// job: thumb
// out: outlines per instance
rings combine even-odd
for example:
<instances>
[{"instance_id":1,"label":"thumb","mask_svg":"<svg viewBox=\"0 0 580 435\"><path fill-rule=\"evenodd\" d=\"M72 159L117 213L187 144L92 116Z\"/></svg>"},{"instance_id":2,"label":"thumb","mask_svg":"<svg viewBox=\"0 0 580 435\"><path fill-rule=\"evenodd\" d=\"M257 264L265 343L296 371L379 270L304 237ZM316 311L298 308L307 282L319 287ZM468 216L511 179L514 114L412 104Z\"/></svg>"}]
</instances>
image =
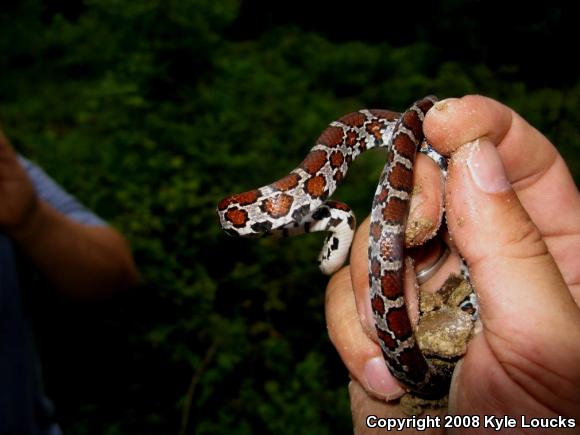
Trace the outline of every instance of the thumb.
<instances>
[{"instance_id":1,"label":"thumb","mask_svg":"<svg viewBox=\"0 0 580 435\"><path fill-rule=\"evenodd\" d=\"M544 366L561 363L562 353L568 350L578 360L578 349L580 313L551 254L538 229L520 202L509 182L499 155L494 144L488 139L482 138L463 146L452 156L446 193L448 223L451 236L470 267L471 276L480 301L480 312L485 332L491 332L490 336L500 338L500 353L508 343L522 347L527 345L529 352L535 352L533 359L540 359ZM558 211L552 210L556 220Z\"/></svg>"}]
</instances>

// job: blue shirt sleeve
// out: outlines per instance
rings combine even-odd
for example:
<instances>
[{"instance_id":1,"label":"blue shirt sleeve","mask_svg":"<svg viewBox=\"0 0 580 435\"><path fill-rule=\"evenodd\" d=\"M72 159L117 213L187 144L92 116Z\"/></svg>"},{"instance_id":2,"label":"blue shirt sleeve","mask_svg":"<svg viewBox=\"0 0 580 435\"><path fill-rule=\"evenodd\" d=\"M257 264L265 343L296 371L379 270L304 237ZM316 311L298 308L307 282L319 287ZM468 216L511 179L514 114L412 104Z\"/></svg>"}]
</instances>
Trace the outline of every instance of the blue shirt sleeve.
<instances>
[{"instance_id":1,"label":"blue shirt sleeve","mask_svg":"<svg viewBox=\"0 0 580 435\"><path fill-rule=\"evenodd\" d=\"M81 204L75 197L68 193L59 185L41 168L24 157L19 156L20 163L26 171L39 197L48 203L53 207L68 217L79 223L91 226L107 226L106 222Z\"/></svg>"}]
</instances>

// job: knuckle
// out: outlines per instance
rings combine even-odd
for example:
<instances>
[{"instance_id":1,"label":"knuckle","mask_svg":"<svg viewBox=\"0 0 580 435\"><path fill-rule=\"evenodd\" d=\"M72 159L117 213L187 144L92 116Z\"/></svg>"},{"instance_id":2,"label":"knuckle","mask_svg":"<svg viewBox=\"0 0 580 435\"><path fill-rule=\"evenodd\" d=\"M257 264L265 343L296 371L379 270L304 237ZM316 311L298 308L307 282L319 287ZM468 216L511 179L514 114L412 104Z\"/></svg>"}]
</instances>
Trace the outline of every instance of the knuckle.
<instances>
[{"instance_id":1,"label":"knuckle","mask_svg":"<svg viewBox=\"0 0 580 435\"><path fill-rule=\"evenodd\" d=\"M544 241L540 232L534 223L528 218L518 224L512 227L512 229L505 233L505 238L498 247L502 255L514 258L524 258L542 256L548 253L548 248Z\"/></svg>"}]
</instances>

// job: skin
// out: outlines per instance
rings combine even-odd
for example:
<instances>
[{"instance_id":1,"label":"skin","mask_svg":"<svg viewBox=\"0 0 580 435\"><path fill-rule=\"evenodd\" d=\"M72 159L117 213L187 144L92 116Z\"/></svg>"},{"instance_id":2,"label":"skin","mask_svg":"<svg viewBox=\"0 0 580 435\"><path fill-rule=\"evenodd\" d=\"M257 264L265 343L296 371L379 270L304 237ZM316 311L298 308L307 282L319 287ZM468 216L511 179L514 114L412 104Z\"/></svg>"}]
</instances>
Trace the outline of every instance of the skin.
<instances>
[{"instance_id":1,"label":"skin","mask_svg":"<svg viewBox=\"0 0 580 435\"><path fill-rule=\"evenodd\" d=\"M70 219L37 197L34 188L25 171L18 162L16 153L0 129L0 211L0 231L12 240L18 247L63 295L81 299L101 298L136 284L138 280L138 273L127 242L117 231L109 227L91 226L80 224Z\"/></svg>"},{"instance_id":2,"label":"skin","mask_svg":"<svg viewBox=\"0 0 580 435\"><path fill-rule=\"evenodd\" d=\"M511 109L491 99L479 95L441 101L426 116L423 128L428 139L439 152L451 157L448 180L443 185L437 175L425 176L418 197L412 199L410 223L427 218L437 222L440 199L444 197L449 236L446 241L454 251L458 250L467 262L480 302L481 325L469 344L467 354L455 370L450 392L448 413L454 415L554 417L560 415L580 421L580 262L580 195L562 157L548 140ZM381 358L368 302L367 252L368 218L357 232L351 254L351 263L331 277L326 296L326 311L329 335L351 375L350 392L355 433L364 433L376 430L366 428L365 419L370 413L382 417L404 417L396 404L386 402L401 396L403 390L376 358ZM439 272L426 283L425 287L436 288L457 265L457 256L453 254ZM415 265L418 269L431 264L441 246L432 242L433 246L423 251ZM414 274L408 266L406 287L412 291ZM416 172L429 163L419 159ZM526 429L517 426L511 433L526 433ZM421 433L441 433L438 429ZM437 410L432 415L445 413Z\"/></svg>"}]
</instances>

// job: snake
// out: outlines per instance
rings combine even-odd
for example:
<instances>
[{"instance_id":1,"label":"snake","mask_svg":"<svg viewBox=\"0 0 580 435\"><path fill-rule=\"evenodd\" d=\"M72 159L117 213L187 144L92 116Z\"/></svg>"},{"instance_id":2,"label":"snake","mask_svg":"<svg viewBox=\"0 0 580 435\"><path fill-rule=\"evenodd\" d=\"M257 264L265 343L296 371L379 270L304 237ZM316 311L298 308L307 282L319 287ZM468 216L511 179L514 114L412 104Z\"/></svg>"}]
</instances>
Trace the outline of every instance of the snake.
<instances>
[{"instance_id":1,"label":"snake","mask_svg":"<svg viewBox=\"0 0 580 435\"><path fill-rule=\"evenodd\" d=\"M368 257L369 294L378 339L386 365L393 376L412 394L426 398L438 398L448 393L452 373L429 356L423 354L418 345L405 303L403 281L405 254L405 231L413 185L413 168L417 151L423 152L434 159L442 171L446 171L446 161L425 140L422 126L426 113L437 101L435 97L429 96L416 102L403 113L379 109L363 109L348 114L331 123L322 133L303 161L286 176L277 181L262 187L227 197L218 202L217 211L221 226L230 236L257 237L268 235L289 236L318 231L329 231L318 259L319 266L323 273L332 274L340 268L347 258L354 234L356 220L353 212L346 204L329 199L344 178L353 161L366 150L382 147L387 149L386 162L373 198L370 221Z\"/></svg>"}]
</instances>

